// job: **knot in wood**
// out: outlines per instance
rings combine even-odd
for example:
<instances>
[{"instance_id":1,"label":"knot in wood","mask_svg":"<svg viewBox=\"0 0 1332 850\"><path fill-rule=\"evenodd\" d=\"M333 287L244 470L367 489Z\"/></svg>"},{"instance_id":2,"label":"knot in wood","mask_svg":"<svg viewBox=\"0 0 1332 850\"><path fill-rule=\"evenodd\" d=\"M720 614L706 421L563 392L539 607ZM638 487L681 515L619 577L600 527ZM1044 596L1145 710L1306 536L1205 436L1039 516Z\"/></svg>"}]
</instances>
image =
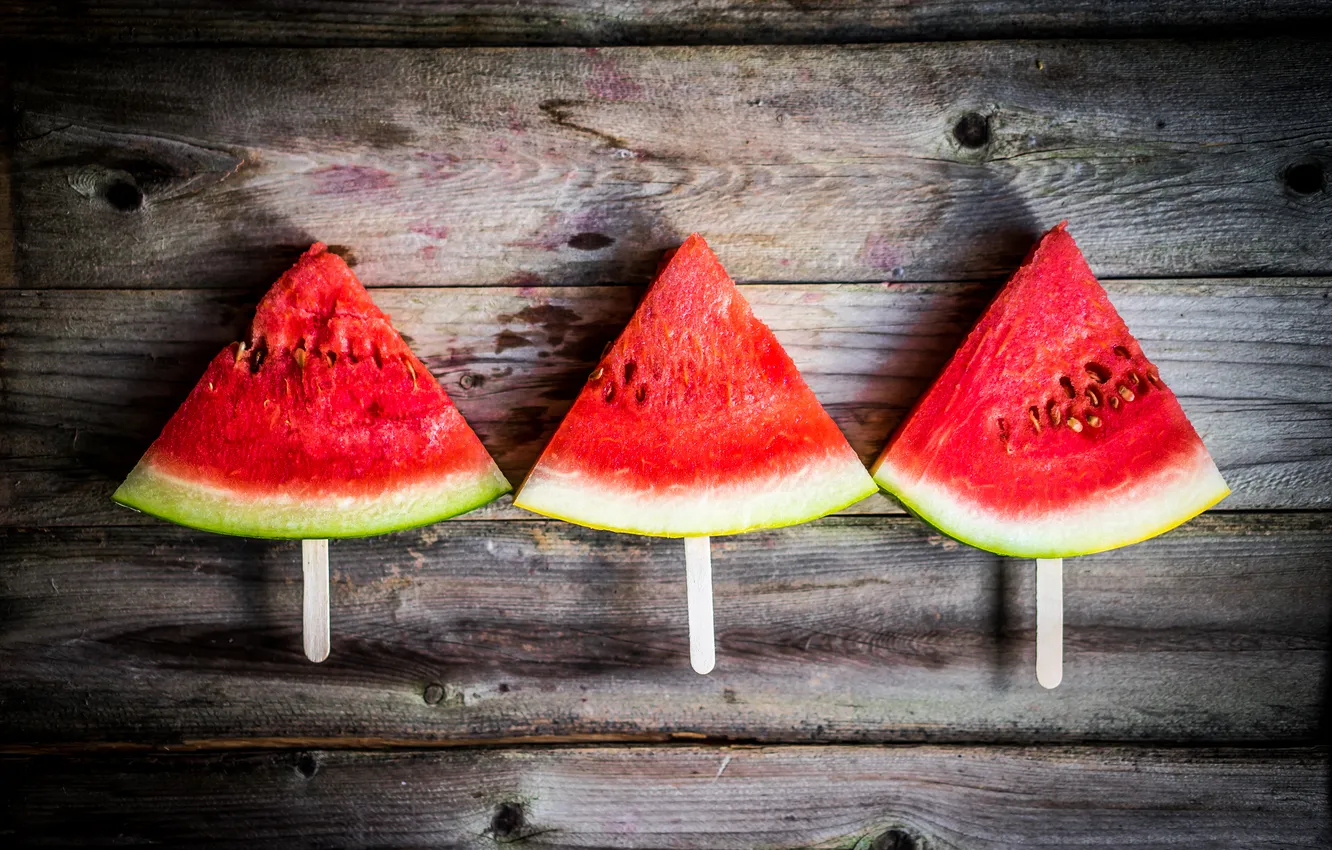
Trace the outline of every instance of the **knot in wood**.
<instances>
[{"instance_id":1,"label":"knot in wood","mask_svg":"<svg viewBox=\"0 0 1332 850\"><path fill-rule=\"evenodd\" d=\"M572 248L585 251L595 251L609 246L615 242L614 238L601 233L593 232L581 232L570 238L567 243Z\"/></svg>"},{"instance_id":2,"label":"knot in wood","mask_svg":"<svg viewBox=\"0 0 1332 850\"><path fill-rule=\"evenodd\" d=\"M310 753L303 753L298 759L296 767L298 772L307 779L311 778L318 772L319 766L318 761L314 755Z\"/></svg>"},{"instance_id":3,"label":"knot in wood","mask_svg":"<svg viewBox=\"0 0 1332 850\"><path fill-rule=\"evenodd\" d=\"M1326 182L1325 170L1320 162L1305 162L1292 165L1286 168L1283 174L1283 180L1288 189L1297 194L1304 195L1314 194L1323 190Z\"/></svg>"},{"instance_id":4,"label":"knot in wood","mask_svg":"<svg viewBox=\"0 0 1332 850\"><path fill-rule=\"evenodd\" d=\"M521 803L513 802L505 802L497 808L491 822L491 833L498 838L506 838L514 836L525 827L525 814Z\"/></svg>"},{"instance_id":5,"label":"knot in wood","mask_svg":"<svg viewBox=\"0 0 1332 850\"><path fill-rule=\"evenodd\" d=\"M445 692L443 687L437 683L432 683L425 688L423 696L425 703L432 705L437 705L444 698Z\"/></svg>"},{"instance_id":6,"label":"knot in wood","mask_svg":"<svg viewBox=\"0 0 1332 850\"><path fill-rule=\"evenodd\" d=\"M965 148L974 150L984 147L990 140L989 118L975 112L970 112L960 116L953 129L953 135L958 144Z\"/></svg>"},{"instance_id":7,"label":"knot in wood","mask_svg":"<svg viewBox=\"0 0 1332 850\"><path fill-rule=\"evenodd\" d=\"M902 829L895 828L887 831L876 838L870 845L869 850L918 850L920 844L914 836Z\"/></svg>"},{"instance_id":8,"label":"knot in wood","mask_svg":"<svg viewBox=\"0 0 1332 850\"><path fill-rule=\"evenodd\" d=\"M107 202L114 208L123 212L131 212L136 211L142 207L144 200L143 192L134 184L124 180L111 183L105 191L104 195Z\"/></svg>"}]
</instances>

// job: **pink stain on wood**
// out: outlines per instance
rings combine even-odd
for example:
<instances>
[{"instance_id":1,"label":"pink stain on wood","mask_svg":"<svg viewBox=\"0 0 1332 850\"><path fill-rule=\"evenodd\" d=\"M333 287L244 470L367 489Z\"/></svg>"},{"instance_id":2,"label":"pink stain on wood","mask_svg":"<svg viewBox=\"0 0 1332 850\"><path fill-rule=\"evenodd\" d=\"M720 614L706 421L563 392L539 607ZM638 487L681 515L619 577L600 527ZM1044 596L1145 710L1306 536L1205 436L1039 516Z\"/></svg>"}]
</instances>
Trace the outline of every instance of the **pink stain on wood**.
<instances>
[{"instance_id":1,"label":"pink stain on wood","mask_svg":"<svg viewBox=\"0 0 1332 850\"><path fill-rule=\"evenodd\" d=\"M867 236L858 256L866 263L875 268L883 270L890 270L902 267L905 263L906 253L902 246L894 243L884 234L876 232L871 232Z\"/></svg>"},{"instance_id":2,"label":"pink stain on wood","mask_svg":"<svg viewBox=\"0 0 1332 850\"><path fill-rule=\"evenodd\" d=\"M592 96L605 101L620 101L638 99L642 94L642 87L636 82L622 73L613 57L601 55L594 48L587 50L593 67L585 81L585 87Z\"/></svg>"},{"instance_id":3,"label":"pink stain on wood","mask_svg":"<svg viewBox=\"0 0 1332 850\"><path fill-rule=\"evenodd\" d=\"M568 237L563 233L562 218L560 214L552 212L546 214L533 235L525 238L510 241L505 243L507 247L528 248L550 251L557 251Z\"/></svg>"},{"instance_id":4,"label":"pink stain on wood","mask_svg":"<svg viewBox=\"0 0 1332 850\"><path fill-rule=\"evenodd\" d=\"M438 246L434 245L429 245L422 248L420 254L425 261L433 261L437 256L439 252Z\"/></svg>"},{"instance_id":5,"label":"pink stain on wood","mask_svg":"<svg viewBox=\"0 0 1332 850\"><path fill-rule=\"evenodd\" d=\"M450 232L447 226L433 224L429 222L418 222L413 224L409 228L410 232L428 236L434 239L443 240L448 238Z\"/></svg>"},{"instance_id":6,"label":"pink stain on wood","mask_svg":"<svg viewBox=\"0 0 1332 850\"><path fill-rule=\"evenodd\" d=\"M523 287L525 292L532 287L540 287L547 282L538 274L528 270L518 270L507 277L501 282L507 285L513 285Z\"/></svg>"},{"instance_id":7,"label":"pink stain on wood","mask_svg":"<svg viewBox=\"0 0 1332 850\"><path fill-rule=\"evenodd\" d=\"M313 194L343 194L384 189L394 186L393 174L383 170L366 166L344 165L332 165L312 171L312 175L316 184Z\"/></svg>"},{"instance_id":8,"label":"pink stain on wood","mask_svg":"<svg viewBox=\"0 0 1332 850\"><path fill-rule=\"evenodd\" d=\"M415 154L416 158L422 167L421 176L427 179L447 179L457 176L461 171L460 165L461 161L459 157L453 154L421 151Z\"/></svg>"}]
</instances>

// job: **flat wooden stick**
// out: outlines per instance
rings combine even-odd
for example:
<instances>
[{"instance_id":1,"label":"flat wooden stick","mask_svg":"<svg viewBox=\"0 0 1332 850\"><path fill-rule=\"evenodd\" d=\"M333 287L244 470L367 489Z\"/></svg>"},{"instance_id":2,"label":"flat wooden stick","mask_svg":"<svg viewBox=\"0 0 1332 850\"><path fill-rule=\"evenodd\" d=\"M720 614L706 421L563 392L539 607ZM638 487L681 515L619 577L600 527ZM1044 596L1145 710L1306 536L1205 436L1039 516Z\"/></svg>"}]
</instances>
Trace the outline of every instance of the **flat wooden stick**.
<instances>
[{"instance_id":1,"label":"flat wooden stick","mask_svg":"<svg viewBox=\"0 0 1332 850\"><path fill-rule=\"evenodd\" d=\"M710 551L710 537L684 537L691 666L698 674L707 674L715 667L715 653Z\"/></svg>"},{"instance_id":2,"label":"flat wooden stick","mask_svg":"<svg viewBox=\"0 0 1332 850\"><path fill-rule=\"evenodd\" d=\"M330 655L329 573L328 558L328 540L324 539L302 540L303 568L303 639L305 655L313 662L322 662Z\"/></svg>"},{"instance_id":3,"label":"flat wooden stick","mask_svg":"<svg viewBox=\"0 0 1332 850\"><path fill-rule=\"evenodd\" d=\"M1037 636L1036 659L1037 677L1039 684L1048 689L1056 688L1062 680L1063 591L1062 586L1062 559L1036 559L1037 615Z\"/></svg>"}]
</instances>

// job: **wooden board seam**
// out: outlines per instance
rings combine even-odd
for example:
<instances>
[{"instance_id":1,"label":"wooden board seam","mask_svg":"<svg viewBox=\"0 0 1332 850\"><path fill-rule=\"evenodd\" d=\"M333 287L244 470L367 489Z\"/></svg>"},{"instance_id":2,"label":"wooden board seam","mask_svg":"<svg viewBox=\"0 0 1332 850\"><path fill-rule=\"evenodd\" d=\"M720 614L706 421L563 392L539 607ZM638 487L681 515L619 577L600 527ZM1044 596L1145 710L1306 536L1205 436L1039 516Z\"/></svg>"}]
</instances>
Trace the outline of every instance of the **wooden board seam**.
<instances>
[{"instance_id":1,"label":"wooden board seam","mask_svg":"<svg viewBox=\"0 0 1332 850\"><path fill-rule=\"evenodd\" d=\"M999 743L982 740L856 742L838 741L817 742L774 739L749 739L706 736L698 733L676 732L664 734L618 735L520 736L486 739L429 740L377 738L257 738L186 740L177 745L161 745L133 742L94 742L34 745L0 744L0 758L142 755L162 756L237 753L259 754L298 751L324 751L409 754L416 752L487 750L611 750L675 748L716 750L777 748L819 750L839 748L862 750L916 749L959 750L970 749L1056 751L1078 748L1129 748L1141 750L1188 751L1224 748L1234 750L1332 752L1332 746L1325 737L1305 739L1276 739L1269 741L1114 739L1073 739L1054 742Z\"/></svg>"}]
</instances>

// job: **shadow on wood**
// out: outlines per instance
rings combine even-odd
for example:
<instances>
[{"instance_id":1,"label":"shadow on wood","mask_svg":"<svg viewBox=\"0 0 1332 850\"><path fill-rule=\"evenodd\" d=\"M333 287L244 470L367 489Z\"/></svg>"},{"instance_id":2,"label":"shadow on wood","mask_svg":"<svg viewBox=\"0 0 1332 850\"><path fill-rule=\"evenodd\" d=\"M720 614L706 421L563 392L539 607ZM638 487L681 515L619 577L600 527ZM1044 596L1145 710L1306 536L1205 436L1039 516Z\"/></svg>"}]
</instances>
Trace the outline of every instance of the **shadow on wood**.
<instances>
[{"instance_id":1,"label":"shadow on wood","mask_svg":"<svg viewBox=\"0 0 1332 850\"><path fill-rule=\"evenodd\" d=\"M7 431L0 467L0 525L136 523L136 516L109 503L111 492L185 396L217 349L242 336L253 310L254 291L57 291L0 293L8 333L0 357L0 415ZM1224 509L1309 508L1332 504L1325 482L1332 476L1332 408L1319 377L1332 361L1332 323L1325 279L1292 280L1110 282L1109 294L1186 408L1234 490ZM511 481L521 480L556 427L606 343L619 333L642 292L638 286L582 288L492 287L375 290L375 299L446 388ZM753 285L742 288L760 318L769 324L864 461L874 459L892 430L970 328L994 288L975 284L876 284L868 285ZM901 512L884 497L872 497L851 510L872 513ZM526 517L506 500L476 517Z\"/></svg>"}]
</instances>

